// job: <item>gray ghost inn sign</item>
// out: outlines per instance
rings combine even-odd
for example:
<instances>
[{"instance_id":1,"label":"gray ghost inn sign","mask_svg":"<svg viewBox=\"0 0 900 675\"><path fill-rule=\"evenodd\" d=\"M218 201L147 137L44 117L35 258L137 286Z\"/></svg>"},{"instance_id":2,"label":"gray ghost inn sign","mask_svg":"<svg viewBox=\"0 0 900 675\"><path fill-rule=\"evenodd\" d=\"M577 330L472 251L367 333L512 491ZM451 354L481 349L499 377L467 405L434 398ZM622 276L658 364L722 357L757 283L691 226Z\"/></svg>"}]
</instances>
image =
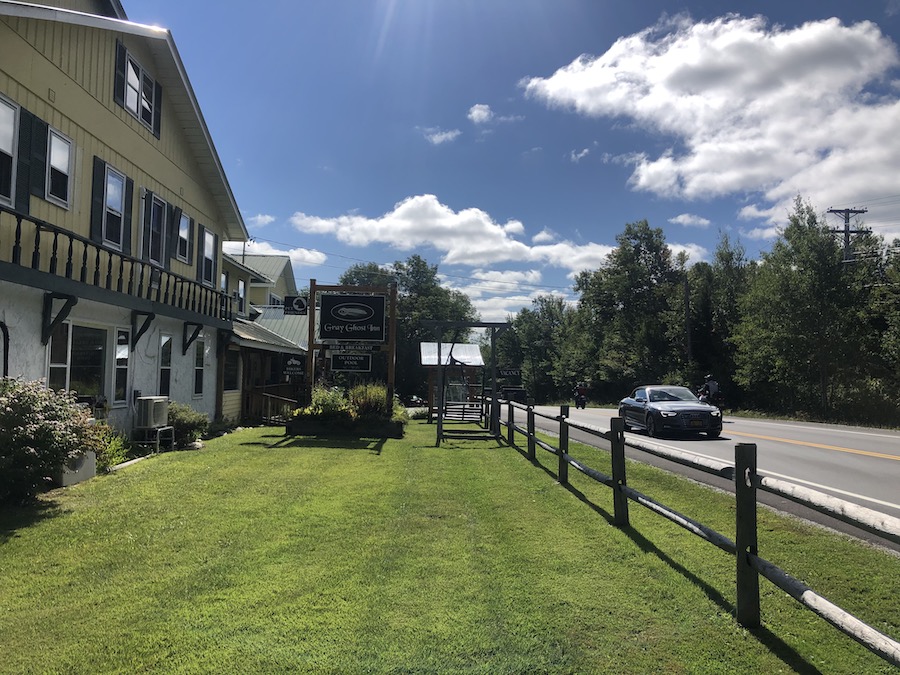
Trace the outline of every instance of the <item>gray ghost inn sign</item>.
<instances>
[{"instance_id":1,"label":"gray ghost inn sign","mask_svg":"<svg viewBox=\"0 0 900 675\"><path fill-rule=\"evenodd\" d=\"M361 341L385 341L386 296L380 295L365 296L355 295L331 295L323 294L321 298L319 337L322 340Z\"/></svg>"}]
</instances>

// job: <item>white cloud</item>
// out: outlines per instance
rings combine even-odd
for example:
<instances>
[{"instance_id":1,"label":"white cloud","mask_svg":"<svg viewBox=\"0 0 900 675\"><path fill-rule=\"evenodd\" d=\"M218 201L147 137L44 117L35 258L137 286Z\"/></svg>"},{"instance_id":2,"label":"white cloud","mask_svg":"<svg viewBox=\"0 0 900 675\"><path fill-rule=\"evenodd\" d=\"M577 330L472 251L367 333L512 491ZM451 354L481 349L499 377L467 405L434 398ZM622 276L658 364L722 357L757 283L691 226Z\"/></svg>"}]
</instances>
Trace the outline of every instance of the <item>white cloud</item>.
<instances>
[{"instance_id":1,"label":"white cloud","mask_svg":"<svg viewBox=\"0 0 900 675\"><path fill-rule=\"evenodd\" d=\"M574 163L578 163L582 159L587 156L590 152L590 148L585 148L580 151L576 152L574 150L570 152L569 159Z\"/></svg>"},{"instance_id":2,"label":"white cloud","mask_svg":"<svg viewBox=\"0 0 900 675\"><path fill-rule=\"evenodd\" d=\"M248 226L255 229L263 227L275 221L275 217L270 215L262 214L258 214L247 218Z\"/></svg>"},{"instance_id":3,"label":"white cloud","mask_svg":"<svg viewBox=\"0 0 900 675\"><path fill-rule=\"evenodd\" d=\"M291 259L292 266L296 274L298 267L321 265L327 261L327 255L314 249L296 248L285 250L276 247L267 242L251 241L245 243L241 242L226 241L222 242L223 251L239 258L242 253L253 255L288 255Z\"/></svg>"},{"instance_id":4,"label":"white cloud","mask_svg":"<svg viewBox=\"0 0 900 675\"><path fill-rule=\"evenodd\" d=\"M532 237L532 243L537 244L542 244L554 242L559 238L559 234L548 228L544 228L542 231Z\"/></svg>"},{"instance_id":5,"label":"white cloud","mask_svg":"<svg viewBox=\"0 0 900 675\"><path fill-rule=\"evenodd\" d=\"M568 270L570 274L600 266L614 247L590 243L581 245L566 241L529 245L517 239L525 233L524 224L514 219L502 224L494 221L489 214L475 207L456 211L439 202L435 196L426 194L410 197L396 204L391 211L374 219L354 213L327 219L296 212L289 222L302 233L332 235L345 244L361 247L376 243L383 243L403 252L417 248L431 248L442 253L441 263L449 265L463 265L475 268L495 265L506 262L545 264Z\"/></svg>"},{"instance_id":6,"label":"white cloud","mask_svg":"<svg viewBox=\"0 0 900 675\"><path fill-rule=\"evenodd\" d=\"M668 222L685 226L690 227L706 228L711 224L709 220L703 217L697 215L685 213L672 218L670 218Z\"/></svg>"},{"instance_id":7,"label":"white cloud","mask_svg":"<svg viewBox=\"0 0 900 675\"><path fill-rule=\"evenodd\" d=\"M474 104L469 110L467 116L470 121L476 125L488 123L495 116L489 105L483 104Z\"/></svg>"},{"instance_id":8,"label":"white cloud","mask_svg":"<svg viewBox=\"0 0 900 675\"><path fill-rule=\"evenodd\" d=\"M665 19L651 28L619 39L601 56L584 55L547 77L535 77L521 81L527 96L588 117L620 119L670 141L665 151L636 150L620 160L632 165L631 188L664 197L695 200L731 195L749 196L742 217L767 217L770 223L783 220L798 193L815 204L856 203L896 192L895 177L900 171L900 134L896 134L896 120L900 118L900 100L892 84L900 59L896 45L869 20L845 26L836 18L805 23L797 27L769 26L763 17L747 18L732 14L698 23L683 15ZM757 236L770 236L773 230L756 230Z\"/></svg>"},{"instance_id":9,"label":"white cloud","mask_svg":"<svg viewBox=\"0 0 900 675\"><path fill-rule=\"evenodd\" d=\"M447 130L443 130L437 127L431 127L429 128L419 128L419 130L428 141L429 142L434 145L439 145L453 141L463 133L459 129Z\"/></svg>"},{"instance_id":10,"label":"white cloud","mask_svg":"<svg viewBox=\"0 0 900 675\"><path fill-rule=\"evenodd\" d=\"M683 252L688 255L688 266L709 259L709 252L705 247L695 244L680 244L674 243L668 245L672 252L673 260L679 253Z\"/></svg>"}]
</instances>

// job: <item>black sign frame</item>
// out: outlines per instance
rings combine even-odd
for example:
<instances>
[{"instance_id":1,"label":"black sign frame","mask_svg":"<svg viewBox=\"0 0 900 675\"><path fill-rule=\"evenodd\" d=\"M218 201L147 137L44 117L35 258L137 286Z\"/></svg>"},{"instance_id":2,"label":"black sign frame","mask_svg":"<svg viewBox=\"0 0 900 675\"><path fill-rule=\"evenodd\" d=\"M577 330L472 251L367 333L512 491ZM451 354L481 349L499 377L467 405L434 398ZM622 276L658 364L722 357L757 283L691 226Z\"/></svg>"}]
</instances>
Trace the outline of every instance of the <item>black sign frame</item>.
<instances>
[{"instance_id":1,"label":"black sign frame","mask_svg":"<svg viewBox=\"0 0 900 675\"><path fill-rule=\"evenodd\" d=\"M387 338L386 331L386 297L382 295L363 296L359 295L323 294L320 298L320 311L319 334L320 340L334 340L352 342L385 342Z\"/></svg>"}]
</instances>

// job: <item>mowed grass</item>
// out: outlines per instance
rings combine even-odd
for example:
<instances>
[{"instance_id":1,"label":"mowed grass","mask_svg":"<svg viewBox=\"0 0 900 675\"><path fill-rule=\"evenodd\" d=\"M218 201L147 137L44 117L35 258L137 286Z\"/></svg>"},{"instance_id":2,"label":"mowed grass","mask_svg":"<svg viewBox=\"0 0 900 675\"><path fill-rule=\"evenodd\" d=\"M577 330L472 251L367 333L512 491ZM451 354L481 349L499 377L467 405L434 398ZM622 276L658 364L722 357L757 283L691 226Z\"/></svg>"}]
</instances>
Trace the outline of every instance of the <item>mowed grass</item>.
<instances>
[{"instance_id":1,"label":"mowed grass","mask_svg":"<svg viewBox=\"0 0 900 675\"><path fill-rule=\"evenodd\" d=\"M435 448L435 426L413 421L404 440L329 441L285 438L279 428L248 429L208 442L203 450L161 454L104 477L46 495L42 509L8 510L0 516L0 673L204 672L227 673L775 673L779 672L888 673L896 670L761 579L763 629L748 632L734 621L734 558L631 502L631 529L611 526L611 491L570 470L571 489L556 483L556 458L540 449L537 465L501 442L449 440ZM760 553L894 639L900 634L900 558L760 510ZM733 537L733 499L645 466L629 463L629 485ZM594 468L608 470L606 452L578 447L579 457Z\"/></svg>"}]
</instances>

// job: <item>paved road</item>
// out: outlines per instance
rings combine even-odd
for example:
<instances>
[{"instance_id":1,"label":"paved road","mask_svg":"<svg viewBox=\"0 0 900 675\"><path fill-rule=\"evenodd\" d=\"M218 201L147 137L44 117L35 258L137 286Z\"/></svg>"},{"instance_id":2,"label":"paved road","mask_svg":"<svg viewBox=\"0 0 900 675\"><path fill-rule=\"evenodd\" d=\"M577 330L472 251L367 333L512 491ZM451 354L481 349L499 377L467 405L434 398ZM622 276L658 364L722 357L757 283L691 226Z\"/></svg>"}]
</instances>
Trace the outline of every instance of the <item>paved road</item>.
<instances>
[{"instance_id":1,"label":"paved road","mask_svg":"<svg viewBox=\"0 0 900 675\"><path fill-rule=\"evenodd\" d=\"M717 439L698 437L652 439L657 443L730 463L734 463L734 446L738 443L756 443L758 452L758 468L761 473L790 481L895 517L900 517L900 432L822 424L774 421L725 416L722 436ZM732 489L730 482L628 448L626 453L629 457L678 472L725 489ZM761 492L759 501L858 536L864 536L853 529L783 499ZM570 419L575 422L608 430L610 418L617 414L617 410L594 408L579 410L571 407ZM558 423L537 417L536 425L551 431L558 431ZM570 437L581 442L598 445L597 438L573 432ZM554 416L559 414L559 408L538 406L536 412ZM648 439L642 432L626 432L626 438ZM890 545L896 551L900 546Z\"/></svg>"}]
</instances>

